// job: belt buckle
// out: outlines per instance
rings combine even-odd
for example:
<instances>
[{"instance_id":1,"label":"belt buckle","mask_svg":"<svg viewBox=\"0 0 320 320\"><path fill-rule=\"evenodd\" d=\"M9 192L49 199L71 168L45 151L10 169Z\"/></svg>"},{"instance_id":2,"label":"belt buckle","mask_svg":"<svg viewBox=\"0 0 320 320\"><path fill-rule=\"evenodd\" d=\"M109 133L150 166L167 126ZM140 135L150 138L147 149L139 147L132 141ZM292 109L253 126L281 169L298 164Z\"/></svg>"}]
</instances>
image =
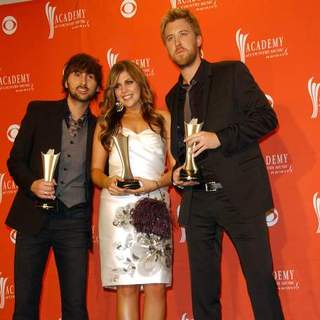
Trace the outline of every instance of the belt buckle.
<instances>
[{"instance_id":1,"label":"belt buckle","mask_svg":"<svg viewBox=\"0 0 320 320\"><path fill-rule=\"evenodd\" d=\"M212 182L205 183L205 191L208 192L216 192L218 190L218 186L216 182L212 181Z\"/></svg>"}]
</instances>

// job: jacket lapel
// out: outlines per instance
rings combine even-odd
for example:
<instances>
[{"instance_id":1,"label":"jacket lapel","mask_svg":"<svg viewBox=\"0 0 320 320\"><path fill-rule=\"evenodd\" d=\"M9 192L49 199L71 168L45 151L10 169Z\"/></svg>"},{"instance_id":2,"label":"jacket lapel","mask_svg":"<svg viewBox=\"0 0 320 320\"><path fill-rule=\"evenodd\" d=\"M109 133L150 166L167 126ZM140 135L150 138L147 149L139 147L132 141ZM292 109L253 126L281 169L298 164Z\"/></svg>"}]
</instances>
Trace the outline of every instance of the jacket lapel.
<instances>
[{"instance_id":1,"label":"jacket lapel","mask_svg":"<svg viewBox=\"0 0 320 320\"><path fill-rule=\"evenodd\" d=\"M201 104L202 108L201 112L202 114L202 118L204 122L203 130L204 129L206 128L206 123L205 118L206 120L207 113L209 106L209 100L211 96L212 98L212 92L210 92L210 88L212 88L213 74L212 68L210 64L207 61L208 67L206 68L207 72L204 82L203 87L203 92Z\"/></svg>"},{"instance_id":2,"label":"jacket lapel","mask_svg":"<svg viewBox=\"0 0 320 320\"><path fill-rule=\"evenodd\" d=\"M178 156L178 142L177 129L179 130L180 127L183 126L183 122L181 123L180 119L180 115L181 111L179 107L179 86L177 83L174 89L172 99L169 103L170 106L172 106L170 111L172 120L173 120L171 124L171 132L174 136L171 137L171 150L175 158L179 157Z\"/></svg>"},{"instance_id":3,"label":"jacket lapel","mask_svg":"<svg viewBox=\"0 0 320 320\"><path fill-rule=\"evenodd\" d=\"M92 143L94 131L96 123L96 118L94 117L89 108L88 119L88 126L87 137L87 141L86 156L88 161L87 162L91 163L91 162Z\"/></svg>"},{"instance_id":4,"label":"jacket lapel","mask_svg":"<svg viewBox=\"0 0 320 320\"><path fill-rule=\"evenodd\" d=\"M67 104L65 99L57 102L57 106L53 109L52 118L50 121L52 121L53 125L55 128L54 132L55 132L54 136L52 138L53 144L52 148L56 149L54 153L62 151L61 150L62 128L64 115L67 109Z\"/></svg>"}]
</instances>

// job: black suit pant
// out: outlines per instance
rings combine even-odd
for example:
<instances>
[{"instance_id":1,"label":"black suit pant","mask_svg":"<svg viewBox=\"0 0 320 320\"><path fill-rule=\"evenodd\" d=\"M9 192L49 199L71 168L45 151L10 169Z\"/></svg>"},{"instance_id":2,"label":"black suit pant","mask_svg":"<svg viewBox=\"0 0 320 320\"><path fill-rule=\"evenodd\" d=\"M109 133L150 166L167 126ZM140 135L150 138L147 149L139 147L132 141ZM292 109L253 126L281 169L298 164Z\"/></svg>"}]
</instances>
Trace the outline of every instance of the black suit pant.
<instances>
[{"instance_id":1,"label":"black suit pant","mask_svg":"<svg viewBox=\"0 0 320 320\"><path fill-rule=\"evenodd\" d=\"M67 213L43 213L50 215L47 223L38 235L29 235L19 232L17 234L15 256L15 268L14 272L15 282L15 307L13 320L39 320L39 304L42 280L50 249L52 247L58 272L61 295L62 316L62 320L88 320L88 315L86 305L87 270L88 260L88 250L91 242L89 217L88 210L82 209Z\"/></svg>"},{"instance_id":2,"label":"black suit pant","mask_svg":"<svg viewBox=\"0 0 320 320\"><path fill-rule=\"evenodd\" d=\"M261 214L252 218L240 219L236 211L230 203L222 190L215 192L193 192L190 223L186 227L186 235L188 246L189 259L191 276L192 297L193 311L195 320L221 320L221 306L220 302L221 288L221 266L222 238L224 232L229 236L237 252L246 282L254 314L256 320L280 320L284 319L276 285L273 275L273 266L265 215Z\"/></svg>"}]
</instances>

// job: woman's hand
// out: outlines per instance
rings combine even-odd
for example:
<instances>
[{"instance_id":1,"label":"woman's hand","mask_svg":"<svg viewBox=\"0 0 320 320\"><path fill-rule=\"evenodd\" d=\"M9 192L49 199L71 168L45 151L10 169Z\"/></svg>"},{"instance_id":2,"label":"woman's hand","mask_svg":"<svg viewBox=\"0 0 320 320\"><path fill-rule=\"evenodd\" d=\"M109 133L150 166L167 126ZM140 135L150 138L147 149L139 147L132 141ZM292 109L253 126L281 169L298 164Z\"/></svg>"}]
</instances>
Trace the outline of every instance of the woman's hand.
<instances>
[{"instance_id":1,"label":"woman's hand","mask_svg":"<svg viewBox=\"0 0 320 320\"><path fill-rule=\"evenodd\" d=\"M121 188L117 186L117 182L119 181L123 181L123 179L118 176L112 176L110 177L106 177L104 184L104 188L106 188L112 196L113 195L118 196L130 194L126 188Z\"/></svg>"},{"instance_id":2,"label":"woman's hand","mask_svg":"<svg viewBox=\"0 0 320 320\"><path fill-rule=\"evenodd\" d=\"M151 180L139 177L135 177L135 179L139 180L141 187L137 189L127 189L127 191L128 193L138 195L151 192L159 188L159 184L157 181L153 180Z\"/></svg>"}]
</instances>

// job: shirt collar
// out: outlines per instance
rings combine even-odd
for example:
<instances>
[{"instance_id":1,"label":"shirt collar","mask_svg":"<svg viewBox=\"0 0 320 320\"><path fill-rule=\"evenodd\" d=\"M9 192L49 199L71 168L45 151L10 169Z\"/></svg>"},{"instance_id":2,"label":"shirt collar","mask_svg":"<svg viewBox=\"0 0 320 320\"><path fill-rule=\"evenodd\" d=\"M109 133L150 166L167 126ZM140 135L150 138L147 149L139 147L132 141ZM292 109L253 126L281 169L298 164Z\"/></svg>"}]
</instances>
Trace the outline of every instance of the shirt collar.
<instances>
[{"instance_id":1,"label":"shirt collar","mask_svg":"<svg viewBox=\"0 0 320 320\"><path fill-rule=\"evenodd\" d=\"M192 79L191 78L190 84L194 85L194 84L203 82L204 79L206 74L206 70L205 66L206 64L205 60L202 59L200 64L195 74ZM181 87L183 88L187 85L183 84L183 78L181 74L180 74L178 82Z\"/></svg>"},{"instance_id":2,"label":"shirt collar","mask_svg":"<svg viewBox=\"0 0 320 320\"><path fill-rule=\"evenodd\" d=\"M68 128L70 125L71 121L78 124L81 128L84 125L88 118L89 112L89 108L87 108L83 115L77 120L75 120L73 119L69 108L67 104L67 107L65 111L64 118L66 122Z\"/></svg>"}]
</instances>

